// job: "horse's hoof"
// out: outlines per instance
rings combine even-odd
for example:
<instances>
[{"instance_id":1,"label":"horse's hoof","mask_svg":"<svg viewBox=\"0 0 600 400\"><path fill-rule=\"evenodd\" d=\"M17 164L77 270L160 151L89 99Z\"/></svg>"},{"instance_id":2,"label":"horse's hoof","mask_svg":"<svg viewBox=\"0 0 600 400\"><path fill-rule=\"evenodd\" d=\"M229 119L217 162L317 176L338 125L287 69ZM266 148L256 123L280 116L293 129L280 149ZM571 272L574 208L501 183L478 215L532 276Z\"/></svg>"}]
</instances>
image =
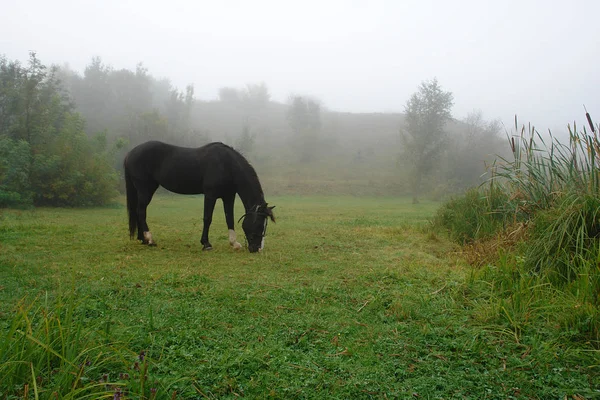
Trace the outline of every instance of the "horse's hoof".
<instances>
[{"instance_id":1,"label":"horse's hoof","mask_svg":"<svg viewBox=\"0 0 600 400\"><path fill-rule=\"evenodd\" d=\"M202 250L204 251L208 251L213 250L213 247L210 245L204 245Z\"/></svg>"},{"instance_id":2,"label":"horse's hoof","mask_svg":"<svg viewBox=\"0 0 600 400\"><path fill-rule=\"evenodd\" d=\"M238 242L236 242L236 243L232 245L233 249L237 251L242 249L242 245Z\"/></svg>"},{"instance_id":3,"label":"horse's hoof","mask_svg":"<svg viewBox=\"0 0 600 400\"><path fill-rule=\"evenodd\" d=\"M152 243L148 243L148 246L152 247L156 247L157 245L157 243L155 242L150 242Z\"/></svg>"}]
</instances>

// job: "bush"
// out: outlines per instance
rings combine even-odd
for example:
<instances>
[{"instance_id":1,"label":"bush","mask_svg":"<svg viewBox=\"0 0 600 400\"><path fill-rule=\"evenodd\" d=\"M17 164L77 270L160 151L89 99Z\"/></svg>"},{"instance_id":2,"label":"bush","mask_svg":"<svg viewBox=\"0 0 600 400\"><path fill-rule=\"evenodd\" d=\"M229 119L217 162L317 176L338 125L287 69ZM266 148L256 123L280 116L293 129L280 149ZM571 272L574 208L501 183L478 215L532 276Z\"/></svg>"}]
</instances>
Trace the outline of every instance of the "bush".
<instances>
[{"instance_id":1,"label":"bush","mask_svg":"<svg viewBox=\"0 0 600 400\"><path fill-rule=\"evenodd\" d=\"M30 206L35 205L68 206L101 205L106 203L116 195L117 177L115 169L111 165L109 155L106 150L106 138L99 140L87 138L84 129L84 120L74 112L72 103L62 89L56 75L56 68L51 68L48 72L32 52L28 67L23 67L17 62L9 62L0 56L0 153L0 207Z\"/></svg>"},{"instance_id":2,"label":"bush","mask_svg":"<svg viewBox=\"0 0 600 400\"><path fill-rule=\"evenodd\" d=\"M438 211L432 223L447 230L453 240L463 244L490 237L503 229L510 217L504 207L507 201L506 193L493 187L489 187L485 190L481 189L471 189L462 196L456 197L447 202Z\"/></svg>"},{"instance_id":3,"label":"bush","mask_svg":"<svg viewBox=\"0 0 600 400\"><path fill-rule=\"evenodd\" d=\"M31 164L31 152L29 144L23 140L13 140L5 138L0 138L0 207L16 206L23 205L31 205L33 195L29 179Z\"/></svg>"},{"instance_id":4,"label":"bush","mask_svg":"<svg viewBox=\"0 0 600 400\"><path fill-rule=\"evenodd\" d=\"M109 158L104 148L93 148L94 141L88 138L83 131L83 122L78 115L68 115L65 125L52 144L46 148L44 152L35 156L32 179L35 190L35 197L34 201L36 205L63 206L85 206L105 204L115 196L118 179L116 172L110 164ZM102 143L102 140L95 140L96 143Z\"/></svg>"}]
</instances>

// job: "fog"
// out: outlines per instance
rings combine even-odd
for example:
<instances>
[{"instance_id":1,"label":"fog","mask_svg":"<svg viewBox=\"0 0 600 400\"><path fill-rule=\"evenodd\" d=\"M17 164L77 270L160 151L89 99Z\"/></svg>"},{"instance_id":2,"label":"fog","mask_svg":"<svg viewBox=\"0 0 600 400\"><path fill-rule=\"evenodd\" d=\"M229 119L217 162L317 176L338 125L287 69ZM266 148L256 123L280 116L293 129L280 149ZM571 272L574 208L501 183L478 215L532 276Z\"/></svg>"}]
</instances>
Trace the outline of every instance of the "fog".
<instances>
[{"instance_id":1,"label":"fog","mask_svg":"<svg viewBox=\"0 0 600 400\"><path fill-rule=\"evenodd\" d=\"M266 82L273 100L284 102L291 93L309 94L316 97L329 109L344 112L402 112L404 105L421 81L436 77L444 88L455 93L454 117L462 119L473 109L481 109L487 119L499 118L510 127L516 113L522 122L531 122L542 130L562 128L575 119L583 123L583 103L593 115L600 115L600 101L596 89L600 83L598 64L600 57L599 28L594 16L600 15L600 3L595 1L491 1L315 1L293 2L269 1L125 1L31 0L26 2L4 2L2 6L4 17L0 29L0 53L11 59L26 60L31 49L46 63L68 63L72 69L82 72L93 56L100 56L105 63L114 67L132 69L141 61L155 77L168 77L179 88L194 84L196 97L203 100L215 99L221 86L239 87L251 82Z\"/></svg>"},{"instance_id":2,"label":"fog","mask_svg":"<svg viewBox=\"0 0 600 400\"><path fill-rule=\"evenodd\" d=\"M120 170L125 152L140 143L154 138L186 146L198 146L211 141L222 141L237 148L255 165L267 191L272 194L311 194L402 195L419 192L436 199L483 183L486 167L497 155L510 156L505 134L513 131L515 114L522 125L530 123L543 133L551 129L555 137L566 140L568 123L585 124L584 104L595 119L600 121L600 101L595 89L600 86L598 26L588 16L599 15L600 3L589 1L550 3L533 1L477 2L408 1L198 2L175 0L167 3L141 0L89 2L71 0L33 1L2 4L6 17L0 29L0 62L20 61L25 69L32 50L44 65L59 65L57 76L67 91L89 137L104 132L115 169ZM414 131L408 135L407 101L427 82L438 82L442 91L451 93L450 120L433 136ZM29 94L1 88L0 101ZM19 138L7 128L0 136ZM16 104L30 104L21 98Z\"/></svg>"}]
</instances>

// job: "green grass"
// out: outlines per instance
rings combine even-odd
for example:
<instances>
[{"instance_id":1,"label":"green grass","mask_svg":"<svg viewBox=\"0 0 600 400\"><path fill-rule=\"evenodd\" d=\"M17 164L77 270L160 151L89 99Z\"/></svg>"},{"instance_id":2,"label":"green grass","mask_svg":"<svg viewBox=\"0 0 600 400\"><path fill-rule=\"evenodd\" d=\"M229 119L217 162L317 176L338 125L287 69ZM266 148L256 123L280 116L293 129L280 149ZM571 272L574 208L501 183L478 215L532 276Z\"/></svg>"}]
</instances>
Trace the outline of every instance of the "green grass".
<instances>
[{"instance_id":1,"label":"green grass","mask_svg":"<svg viewBox=\"0 0 600 400\"><path fill-rule=\"evenodd\" d=\"M579 341L600 350L600 241L600 140L590 121L591 132L569 128L570 136L568 145L553 138L548 142L532 127L522 129L509 139L513 156L510 160L502 159L492 167L492 177L487 184L443 205L434 218L435 226L448 231L451 238L457 241L470 243L468 254L471 262L487 267L474 274L492 288L490 306L494 315L510 322L510 331L518 339L523 329L534 328L539 332L551 323L561 327L561 333L547 331L546 338L554 336L554 341L567 346Z\"/></svg>"},{"instance_id":2,"label":"green grass","mask_svg":"<svg viewBox=\"0 0 600 400\"><path fill-rule=\"evenodd\" d=\"M220 203L216 209L211 232L212 253L200 251L202 198L164 195L156 197L149 208L149 225L159 246L151 249L128 239L125 208L2 210L0 216L0 336L5 339L15 321L29 317L32 338L53 310L60 309L64 298L72 298L72 324L90 339L85 342L72 334L57 344L70 348L71 358L79 360L82 354L92 354L94 359L87 384L102 384L105 373L114 386L101 388L109 393L116 387L150 398L149 388L157 388L157 398L349 398L498 398L590 398L599 397L600 365L597 352L583 345L576 347L548 339L547 330L561 330L548 323L539 331L526 324L515 336L515 321L502 317L487 285L477 279L458 257L456 245L431 230L429 221L439 204L431 203L411 204L410 199L335 197L287 197L267 198L276 207L277 224L270 224L263 254L231 251ZM35 376L47 374L37 389L41 398L52 398L52 377L33 350L5 356L5 360L33 363ZM22 398L25 385L33 385L32 374L21 373L21 381L0 387L0 398ZM146 352L148 363L147 379L132 368L141 350ZM34 312L21 311L25 304L34 304ZM58 398L68 398L69 393L57 393ZM31 339L26 346L36 348Z\"/></svg>"}]
</instances>

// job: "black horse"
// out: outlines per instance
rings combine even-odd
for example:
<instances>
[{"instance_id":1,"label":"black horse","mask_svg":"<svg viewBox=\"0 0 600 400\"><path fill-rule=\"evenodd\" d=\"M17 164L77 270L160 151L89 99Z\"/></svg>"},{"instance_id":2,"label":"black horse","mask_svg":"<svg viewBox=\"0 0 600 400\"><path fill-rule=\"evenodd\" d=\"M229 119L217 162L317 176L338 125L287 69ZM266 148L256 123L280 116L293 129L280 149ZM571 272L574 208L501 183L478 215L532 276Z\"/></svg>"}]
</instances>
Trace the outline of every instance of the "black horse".
<instances>
[{"instance_id":1,"label":"black horse","mask_svg":"<svg viewBox=\"0 0 600 400\"><path fill-rule=\"evenodd\" d=\"M250 252L262 251L268 218L275 221L272 209L265 201L261 185L254 169L240 153L225 144L216 142L197 148L188 148L176 146L157 141L149 141L134 148L126 155L124 163L130 236L133 240L136 228L138 232L137 237L143 244L155 245L146 220L147 207L159 185L172 192L183 194L204 194L204 222L201 240L204 250L212 249L208 235L214 209L217 199L221 198L223 202L226 222L229 230L229 242L236 249L241 248L234 230L234 203L237 192L245 208L244 220L242 224Z\"/></svg>"}]
</instances>

